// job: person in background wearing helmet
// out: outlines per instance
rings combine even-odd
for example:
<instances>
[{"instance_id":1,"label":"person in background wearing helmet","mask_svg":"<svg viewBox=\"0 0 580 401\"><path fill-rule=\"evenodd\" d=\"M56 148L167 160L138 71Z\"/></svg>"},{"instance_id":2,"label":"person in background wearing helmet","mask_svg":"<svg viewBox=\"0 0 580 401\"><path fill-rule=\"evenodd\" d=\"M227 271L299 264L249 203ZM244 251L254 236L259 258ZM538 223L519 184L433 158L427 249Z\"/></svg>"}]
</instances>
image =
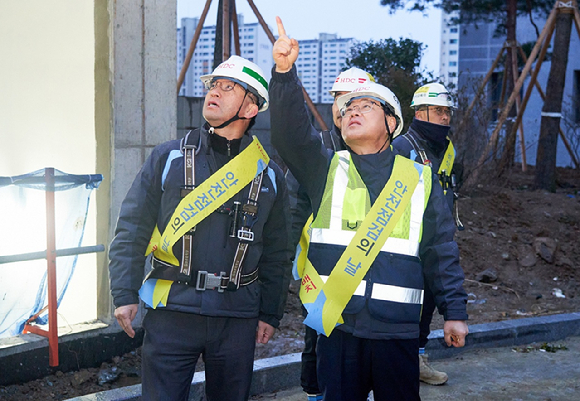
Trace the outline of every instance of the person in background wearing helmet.
<instances>
[{"instance_id":1,"label":"person in background wearing helmet","mask_svg":"<svg viewBox=\"0 0 580 401\"><path fill-rule=\"evenodd\" d=\"M208 90L203 107L204 126L189 132L183 140L174 140L156 146L138 174L121 206L115 234L109 251L111 288L119 324L130 337L136 335L131 324L137 313L139 298L148 306L143 326L145 332L142 350L142 400L187 400L197 361L202 354L206 373L206 395L209 400L248 400L251 383L255 343L268 343L283 315L290 277L292 251L289 245L288 199L282 170L270 160L256 138L252 139L248 133L257 113L268 108L267 82L261 69L255 64L236 55L216 67L212 74L200 77ZM152 270L142 285L146 254L152 252Z\"/></svg>"},{"instance_id":2,"label":"person in background wearing helmet","mask_svg":"<svg viewBox=\"0 0 580 401\"><path fill-rule=\"evenodd\" d=\"M342 117L336 103L338 97L351 91L362 84L375 81L373 76L357 67L353 67L340 73L329 92L335 100L332 105L333 126L331 130L319 132L322 142L326 148L334 152L346 149L340 133L340 122ZM286 171L286 178L290 199L290 211L292 219L292 232L291 237L294 248L297 248L297 254L294 260L295 265L293 271L295 280L302 279L298 273L299 253L303 250L298 245L301 239L304 227L312 212L310 201L306 192L298 183L290 171ZM322 401L322 395L318 387L318 382L316 372L316 348L317 332L306 325L304 339L304 347L301 358L301 385L307 396L308 401ZM317 130L312 126L313 133Z\"/></svg>"},{"instance_id":3,"label":"person in background wearing helmet","mask_svg":"<svg viewBox=\"0 0 580 401\"><path fill-rule=\"evenodd\" d=\"M445 316L445 341L450 346L463 347L468 332L466 307L467 296L463 288L463 275L459 262L457 244L452 240L455 228L450 212L442 213L444 201L442 190L434 181L430 168L401 156L390 146L392 136L400 133L403 124L398 99L387 87L370 82L336 99L342 115L341 132L348 150L333 153L324 148L318 135L311 132L294 63L298 56L298 42L286 35L281 20L277 18L279 37L273 48L275 66L270 84L271 141L300 184L304 186L311 202L314 217L306 266L301 283L301 298L308 312L305 323L319 332L317 347L317 374L324 401L363 401L372 389L376 400L419 400L419 366L417 354L424 276L431 286L438 306Z\"/></svg>"},{"instance_id":4,"label":"person in background wearing helmet","mask_svg":"<svg viewBox=\"0 0 580 401\"><path fill-rule=\"evenodd\" d=\"M429 83L419 88L414 94L411 105L415 110L415 115L408 132L396 138L393 142L393 146L403 155L419 163L429 165L438 176L443 189L448 209L453 214L455 192L453 170L455 155L455 150L448 136L454 105L450 94L443 84L437 83ZM419 352L420 380L431 385L441 385L447 382L448 375L435 369L429 364L425 349L430 331L430 326L435 308L435 301L432 291L426 281L424 299L420 325Z\"/></svg>"}]
</instances>

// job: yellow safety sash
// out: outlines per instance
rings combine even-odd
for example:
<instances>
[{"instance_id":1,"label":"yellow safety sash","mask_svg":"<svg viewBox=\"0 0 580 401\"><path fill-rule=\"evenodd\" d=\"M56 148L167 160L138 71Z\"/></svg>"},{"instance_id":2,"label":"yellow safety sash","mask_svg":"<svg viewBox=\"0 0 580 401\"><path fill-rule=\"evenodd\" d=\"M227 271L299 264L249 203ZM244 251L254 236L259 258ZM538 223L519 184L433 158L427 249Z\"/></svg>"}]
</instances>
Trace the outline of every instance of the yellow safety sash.
<instances>
[{"instance_id":1,"label":"yellow safety sash","mask_svg":"<svg viewBox=\"0 0 580 401\"><path fill-rule=\"evenodd\" d=\"M179 262L173 254L172 247L182 236L242 189L267 167L269 161L269 157L263 148L257 137L254 137L252 143L239 154L192 191L179 203L162 235L156 226L145 254L154 253L155 257L178 267ZM139 291L140 298L150 307L154 309L160 306L165 307L173 281L161 279L146 279Z\"/></svg>"},{"instance_id":2,"label":"yellow safety sash","mask_svg":"<svg viewBox=\"0 0 580 401\"><path fill-rule=\"evenodd\" d=\"M300 297L308 313L304 323L318 332L329 336L337 324L342 323L341 314L390 235L410 201L422 173L424 166L402 157L396 156L391 176L332 271L325 284L307 258L301 284ZM401 201L393 203L393 198Z\"/></svg>"},{"instance_id":3,"label":"yellow safety sash","mask_svg":"<svg viewBox=\"0 0 580 401\"><path fill-rule=\"evenodd\" d=\"M438 171L438 176L445 172L445 175L450 176L451 174L455 157L455 149L450 139L449 144L447 148ZM441 185L444 190L444 193L447 193L443 182L440 181Z\"/></svg>"},{"instance_id":4,"label":"yellow safety sash","mask_svg":"<svg viewBox=\"0 0 580 401\"><path fill-rule=\"evenodd\" d=\"M221 168L180 201L162 235L156 226L145 254L154 253L155 257L175 266L179 266L179 262L173 253L172 247L179 239L247 185L267 167L270 159L258 139L254 137L252 143L233 159Z\"/></svg>"},{"instance_id":5,"label":"yellow safety sash","mask_svg":"<svg viewBox=\"0 0 580 401\"><path fill-rule=\"evenodd\" d=\"M311 234L311 224L313 221L313 216L312 213L309 217L302 230L302 232L296 251L293 267L293 276L295 280L301 279L303 276L307 260L307 255L310 242Z\"/></svg>"}]
</instances>

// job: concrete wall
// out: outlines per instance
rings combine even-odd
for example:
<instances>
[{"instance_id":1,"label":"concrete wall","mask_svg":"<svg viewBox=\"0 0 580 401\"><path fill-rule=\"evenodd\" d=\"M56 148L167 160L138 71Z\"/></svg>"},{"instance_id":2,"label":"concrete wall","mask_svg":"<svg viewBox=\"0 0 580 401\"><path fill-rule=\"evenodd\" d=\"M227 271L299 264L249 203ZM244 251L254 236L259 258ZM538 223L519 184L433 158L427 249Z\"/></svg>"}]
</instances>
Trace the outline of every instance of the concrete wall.
<instances>
[{"instance_id":1,"label":"concrete wall","mask_svg":"<svg viewBox=\"0 0 580 401\"><path fill-rule=\"evenodd\" d=\"M0 8L0 176L22 175L48 166L73 174L87 174L100 172L95 169L94 60L94 49L93 2L70 0L48 1L40 0L1 0ZM94 254L79 256L77 267L58 313L70 324L96 318L96 289L95 284L96 258ZM96 222L95 199L93 195L84 244L93 246L96 242L95 227ZM24 241L30 234L29 227L21 232L13 232ZM12 284L22 286L22 291L38 291L24 282ZM0 255L12 254L9 249L3 249L0 243ZM42 224L34 231L43 237ZM10 201L0 199L0 204ZM32 249L27 252L40 250Z\"/></svg>"},{"instance_id":2,"label":"concrete wall","mask_svg":"<svg viewBox=\"0 0 580 401\"><path fill-rule=\"evenodd\" d=\"M154 146L176 137L176 77L175 73L176 55L175 37L176 15L176 1L161 2L152 0L120 1L108 0L106 10L102 2L95 2L95 15L100 24L95 29L97 37L103 40L96 49L97 58L102 61L95 70L97 93L96 100L100 119L97 123L97 141L103 151L102 158L97 161L110 184L109 192L102 195L99 211L99 234L108 244L112 238L121 203L137 173ZM107 270L107 259L101 254L98 263L98 275L99 318L106 320L111 311Z\"/></svg>"},{"instance_id":3,"label":"concrete wall","mask_svg":"<svg viewBox=\"0 0 580 401\"><path fill-rule=\"evenodd\" d=\"M0 176L16 175L51 166L69 173L101 173L105 179L93 198L84 245L110 244L120 204L137 172L154 145L176 137L176 49L175 44L176 0L161 2L153 0L115 1L41 0L1 0L0 8ZM106 253L80 256L75 274L58 312L69 324L98 318L110 322L112 309L108 283L107 258ZM0 249L0 254L11 254Z\"/></svg>"}]
</instances>

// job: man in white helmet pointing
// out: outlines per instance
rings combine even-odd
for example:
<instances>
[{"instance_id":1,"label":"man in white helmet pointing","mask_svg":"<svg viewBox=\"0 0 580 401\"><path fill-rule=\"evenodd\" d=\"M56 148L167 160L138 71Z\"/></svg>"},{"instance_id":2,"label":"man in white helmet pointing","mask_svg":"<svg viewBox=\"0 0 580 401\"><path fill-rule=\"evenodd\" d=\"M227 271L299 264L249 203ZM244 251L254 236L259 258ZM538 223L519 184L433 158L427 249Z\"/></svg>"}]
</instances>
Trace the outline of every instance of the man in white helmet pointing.
<instances>
[{"instance_id":1,"label":"man in white helmet pointing","mask_svg":"<svg viewBox=\"0 0 580 401\"><path fill-rule=\"evenodd\" d=\"M448 137L452 115L455 108L451 95L444 85L437 83L430 83L421 87L415 92L410 106L415 110L415 115L408 132L394 140L393 145L401 154L423 164L430 165L439 178L439 182L443 188L447 206L450 212L454 211L455 186L454 171L455 150L451 141ZM429 364L425 349L430 331L430 325L435 308L435 299L426 281L424 299L420 325L419 351L420 371L420 380L431 385L441 385L447 382L448 378L447 374L436 370Z\"/></svg>"},{"instance_id":2,"label":"man in white helmet pointing","mask_svg":"<svg viewBox=\"0 0 580 401\"><path fill-rule=\"evenodd\" d=\"M267 343L278 326L284 310L290 276L289 219L287 215L288 202L283 173L269 158L257 139L247 133L258 112L266 110L269 104L268 85L260 68L254 63L233 55L208 75L201 77L208 91L203 105L204 126L189 132L184 139L170 141L155 147L134 181L121 207L114 238L109 251L111 288L117 322L130 337L135 335L132 322L136 315L140 298L148 309L142 324L145 332L142 350L142 400L188 400L191 383L199 356L203 355L206 371L206 394L208 400L244 401L249 398L255 343ZM142 283L145 261L147 254L152 254L152 270Z\"/></svg>"},{"instance_id":3,"label":"man in white helmet pointing","mask_svg":"<svg viewBox=\"0 0 580 401\"><path fill-rule=\"evenodd\" d=\"M333 121L333 125L331 130L320 132L321 140L326 148L335 152L346 149L340 132L340 128L342 116L337 105L337 99L341 96L350 92L363 84L375 81L371 74L353 66L339 74L329 92L334 98L331 110ZM318 381L316 373L316 348L317 332L306 325L304 339L304 347L301 358L302 362L301 369L301 385L307 396L308 401L317 401L322 400L322 395L318 387ZM286 176L290 200L290 210L292 218L292 238L294 247L298 246L302 235L304 226L311 215L312 211L307 193L298 183L289 170ZM300 254L308 238L302 238L302 245L298 247L295 260L294 279L300 279L297 266L301 259Z\"/></svg>"},{"instance_id":4,"label":"man in white helmet pointing","mask_svg":"<svg viewBox=\"0 0 580 401\"><path fill-rule=\"evenodd\" d=\"M336 99L342 116L341 132L348 150L333 153L323 146L318 135L312 133L294 63L298 56L298 42L286 36L282 22L277 19L279 35L273 49L275 66L270 84L272 142L300 184L304 186L311 202L313 218L308 258L301 281L301 299L308 312L305 323L320 333L317 345L318 362L317 375L324 400L364 401L372 389L376 400L419 400L419 366L417 355L423 284L425 277L433 289L437 303L445 318L445 341L450 346L463 347L468 330L465 321L467 296L462 286L463 274L459 265L457 245L453 240L454 227L451 215L439 212L444 201L441 188L434 185L430 168L401 157L390 145L391 138L401 131L403 123L397 98L387 87L373 83L366 84Z\"/></svg>"}]
</instances>

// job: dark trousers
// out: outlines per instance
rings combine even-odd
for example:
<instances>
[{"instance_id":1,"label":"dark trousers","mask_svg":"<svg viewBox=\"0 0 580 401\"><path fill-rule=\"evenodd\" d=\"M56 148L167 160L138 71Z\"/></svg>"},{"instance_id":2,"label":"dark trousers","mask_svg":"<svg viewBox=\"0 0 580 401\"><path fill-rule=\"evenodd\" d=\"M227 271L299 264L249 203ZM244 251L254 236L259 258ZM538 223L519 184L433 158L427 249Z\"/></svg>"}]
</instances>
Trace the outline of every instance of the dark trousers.
<instances>
[{"instance_id":1,"label":"dark trousers","mask_svg":"<svg viewBox=\"0 0 580 401\"><path fill-rule=\"evenodd\" d=\"M203 354L203 359L206 365L206 395L208 401L243 401L248 399L253 369L253 364L257 318L250 319L211 317L160 309L148 310L143 322L145 333L142 350L142 401L187 401L191 383L199 356Z\"/></svg>"},{"instance_id":2,"label":"dark trousers","mask_svg":"<svg viewBox=\"0 0 580 401\"><path fill-rule=\"evenodd\" d=\"M334 330L329 337L319 335L317 345L318 367L318 379L325 401L365 401L371 389L376 401L415 401L420 400L419 391L419 361L417 355L418 339L404 340L375 340L359 338L339 330Z\"/></svg>"},{"instance_id":3,"label":"dark trousers","mask_svg":"<svg viewBox=\"0 0 580 401\"><path fill-rule=\"evenodd\" d=\"M316 347L318 334L315 330L305 325L304 348L301 358L301 385L304 391L309 394L318 394L320 393L318 385L317 372L316 374L317 364Z\"/></svg>"},{"instance_id":4,"label":"dark trousers","mask_svg":"<svg viewBox=\"0 0 580 401\"><path fill-rule=\"evenodd\" d=\"M424 297L422 311L419 328L420 328L419 348L424 348L428 341L428 337L430 333L430 326L436 306L434 296L426 282L424 285Z\"/></svg>"}]
</instances>

